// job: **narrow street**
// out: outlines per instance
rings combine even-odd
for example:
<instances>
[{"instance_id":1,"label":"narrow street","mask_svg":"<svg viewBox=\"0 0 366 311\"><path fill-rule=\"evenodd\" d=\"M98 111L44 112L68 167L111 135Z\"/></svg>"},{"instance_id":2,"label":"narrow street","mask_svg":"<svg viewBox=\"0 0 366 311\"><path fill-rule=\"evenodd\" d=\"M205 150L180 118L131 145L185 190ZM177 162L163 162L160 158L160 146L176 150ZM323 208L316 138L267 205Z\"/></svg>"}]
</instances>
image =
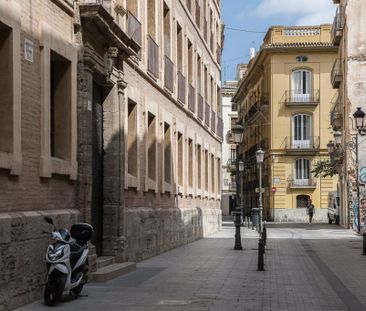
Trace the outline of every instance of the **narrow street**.
<instances>
[{"instance_id":1,"label":"narrow street","mask_svg":"<svg viewBox=\"0 0 366 311\"><path fill-rule=\"evenodd\" d=\"M313 310L366 310L366 256L362 256L362 240L351 232L335 225L321 224L269 224L265 263L265 272L256 272L258 236L254 230L242 228L243 243L244 251L234 251L234 228L231 222L225 222L221 232L210 237L184 246L139 263L135 272L103 284L91 283L83 291L84 296L76 300L66 297L53 309L58 310L126 310L130 311L145 310L194 310L198 311L265 310ZM19 309L23 311L40 310L51 310L39 301Z\"/></svg>"}]
</instances>

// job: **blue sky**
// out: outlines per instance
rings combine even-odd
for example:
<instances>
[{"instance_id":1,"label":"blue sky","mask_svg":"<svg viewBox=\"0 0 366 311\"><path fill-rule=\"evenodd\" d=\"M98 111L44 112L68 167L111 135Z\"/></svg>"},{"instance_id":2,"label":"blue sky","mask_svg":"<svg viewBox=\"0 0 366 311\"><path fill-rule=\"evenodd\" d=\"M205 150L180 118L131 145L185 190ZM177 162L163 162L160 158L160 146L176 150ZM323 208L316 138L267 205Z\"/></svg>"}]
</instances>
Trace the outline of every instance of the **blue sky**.
<instances>
[{"instance_id":1,"label":"blue sky","mask_svg":"<svg viewBox=\"0 0 366 311\"><path fill-rule=\"evenodd\" d=\"M234 80L236 72L236 64L248 62L250 47L255 47L258 51L265 33L252 33L230 30L230 28L244 29L261 32L265 32L272 25L314 25L324 23L332 23L336 8L332 0L222 0L222 16L225 27L225 39L222 62L222 80Z\"/></svg>"}]
</instances>

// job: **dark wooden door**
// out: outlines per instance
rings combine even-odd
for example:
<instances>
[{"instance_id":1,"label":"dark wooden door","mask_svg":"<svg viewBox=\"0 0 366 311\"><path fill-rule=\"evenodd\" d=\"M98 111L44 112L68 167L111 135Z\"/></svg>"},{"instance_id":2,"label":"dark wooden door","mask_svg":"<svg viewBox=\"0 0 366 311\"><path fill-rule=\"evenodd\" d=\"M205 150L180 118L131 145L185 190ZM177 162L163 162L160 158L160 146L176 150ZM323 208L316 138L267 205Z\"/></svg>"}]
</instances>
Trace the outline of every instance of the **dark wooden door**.
<instances>
[{"instance_id":1,"label":"dark wooden door","mask_svg":"<svg viewBox=\"0 0 366 311\"><path fill-rule=\"evenodd\" d=\"M92 241L96 248L97 255L102 255L103 220L103 157L104 153L103 146L103 108L102 104L103 100L102 93L103 95L103 88L97 84L93 82L92 124L92 205L92 224L94 228L93 241Z\"/></svg>"}]
</instances>

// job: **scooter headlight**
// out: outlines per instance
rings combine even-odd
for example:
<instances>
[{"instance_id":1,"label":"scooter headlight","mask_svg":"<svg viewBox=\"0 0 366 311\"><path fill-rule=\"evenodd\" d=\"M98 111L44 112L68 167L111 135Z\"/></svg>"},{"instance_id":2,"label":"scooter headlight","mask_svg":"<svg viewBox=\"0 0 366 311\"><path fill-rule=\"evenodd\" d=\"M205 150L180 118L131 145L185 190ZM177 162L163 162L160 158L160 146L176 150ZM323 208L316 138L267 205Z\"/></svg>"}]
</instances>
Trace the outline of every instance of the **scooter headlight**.
<instances>
[{"instance_id":1,"label":"scooter headlight","mask_svg":"<svg viewBox=\"0 0 366 311\"><path fill-rule=\"evenodd\" d=\"M48 252L48 259L51 261L56 261L60 259L63 255L63 248L59 249L57 249L55 250L50 248Z\"/></svg>"}]
</instances>

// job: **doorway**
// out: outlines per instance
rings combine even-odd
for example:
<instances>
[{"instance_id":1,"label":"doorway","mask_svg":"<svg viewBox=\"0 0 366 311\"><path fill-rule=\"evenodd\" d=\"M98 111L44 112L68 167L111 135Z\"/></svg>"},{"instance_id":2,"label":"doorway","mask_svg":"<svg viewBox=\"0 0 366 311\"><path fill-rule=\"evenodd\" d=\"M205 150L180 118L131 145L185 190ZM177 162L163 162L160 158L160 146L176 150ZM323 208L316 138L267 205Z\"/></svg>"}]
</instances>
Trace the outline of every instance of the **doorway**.
<instances>
[{"instance_id":1,"label":"doorway","mask_svg":"<svg viewBox=\"0 0 366 311\"><path fill-rule=\"evenodd\" d=\"M96 248L96 252L98 256L102 255L103 243L103 200L104 202L103 193L103 163L104 159L103 126L103 87L93 81L92 104L92 174L91 219L94 230L92 241Z\"/></svg>"}]
</instances>

